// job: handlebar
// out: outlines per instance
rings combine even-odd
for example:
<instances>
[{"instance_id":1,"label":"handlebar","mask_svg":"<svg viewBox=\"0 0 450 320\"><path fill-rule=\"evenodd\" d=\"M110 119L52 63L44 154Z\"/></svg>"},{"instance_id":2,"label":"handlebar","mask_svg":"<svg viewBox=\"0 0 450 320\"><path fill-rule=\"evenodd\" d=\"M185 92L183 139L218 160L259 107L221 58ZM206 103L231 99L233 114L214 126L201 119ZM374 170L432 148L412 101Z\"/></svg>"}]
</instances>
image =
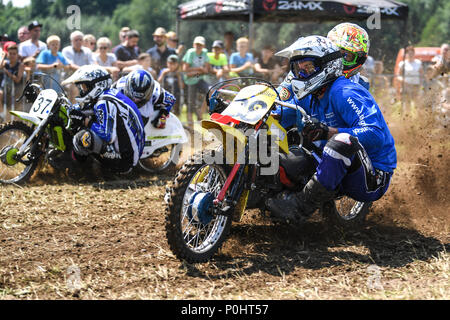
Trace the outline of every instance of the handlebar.
<instances>
[{"instance_id":1,"label":"handlebar","mask_svg":"<svg viewBox=\"0 0 450 320\"><path fill-rule=\"evenodd\" d=\"M30 94L30 92L26 92L30 89L31 89L33 84L39 87L39 90L45 89L45 85L43 89L42 86L38 83L33 82L30 78L26 83L20 97L16 99L16 102L20 102L26 94ZM33 77L40 77L44 78L45 77L49 78L57 84L61 90L63 96L67 98L67 94L64 89L60 84L58 81L57 81L51 76L45 73L39 72L37 71L33 73Z\"/></svg>"},{"instance_id":2,"label":"handlebar","mask_svg":"<svg viewBox=\"0 0 450 320\"><path fill-rule=\"evenodd\" d=\"M310 120L310 117L303 108L295 104L293 104L276 99L275 102L277 104L281 106L287 107L295 110L299 110L304 118L307 120ZM231 95L237 95L238 93L239 92L223 89L219 89L218 92Z\"/></svg>"}]
</instances>

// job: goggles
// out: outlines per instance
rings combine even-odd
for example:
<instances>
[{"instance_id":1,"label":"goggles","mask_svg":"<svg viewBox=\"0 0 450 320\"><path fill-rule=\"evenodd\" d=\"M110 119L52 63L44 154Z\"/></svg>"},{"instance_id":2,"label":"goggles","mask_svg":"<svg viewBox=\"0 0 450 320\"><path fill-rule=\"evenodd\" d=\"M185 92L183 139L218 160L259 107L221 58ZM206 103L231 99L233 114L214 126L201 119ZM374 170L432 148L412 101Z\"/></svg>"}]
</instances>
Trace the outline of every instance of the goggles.
<instances>
[{"instance_id":1,"label":"goggles","mask_svg":"<svg viewBox=\"0 0 450 320\"><path fill-rule=\"evenodd\" d=\"M321 67L316 64L316 59L307 57L308 58L302 58L293 60L290 62L291 66L291 70L296 78L300 79L301 80L306 80L310 78L319 72L320 72Z\"/></svg>"},{"instance_id":2,"label":"goggles","mask_svg":"<svg viewBox=\"0 0 450 320\"><path fill-rule=\"evenodd\" d=\"M342 57L342 54L339 50L330 54L320 57L303 56L295 57L290 60L290 69L294 75L295 78L301 81L305 81L312 78L323 70L323 66L327 63L331 61Z\"/></svg>"},{"instance_id":3,"label":"goggles","mask_svg":"<svg viewBox=\"0 0 450 320\"><path fill-rule=\"evenodd\" d=\"M145 94L140 92L135 92L134 96L132 97L132 101L139 107L143 106L146 102L147 102L145 98Z\"/></svg>"},{"instance_id":4,"label":"goggles","mask_svg":"<svg viewBox=\"0 0 450 320\"><path fill-rule=\"evenodd\" d=\"M84 97L92 90L92 86L90 86L88 82L80 82L75 84L79 91L79 95L80 97Z\"/></svg>"},{"instance_id":5,"label":"goggles","mask_svg":"<svg viewBox=\"0 0 450 320\"><path fill-rule=\"evenodd\" d=\"M343 65L346 66L353 65L357 63L358 55L352 52L344 50L342 50L341 53L342 53L343 61Z\"/></svg>"}]
</instances>

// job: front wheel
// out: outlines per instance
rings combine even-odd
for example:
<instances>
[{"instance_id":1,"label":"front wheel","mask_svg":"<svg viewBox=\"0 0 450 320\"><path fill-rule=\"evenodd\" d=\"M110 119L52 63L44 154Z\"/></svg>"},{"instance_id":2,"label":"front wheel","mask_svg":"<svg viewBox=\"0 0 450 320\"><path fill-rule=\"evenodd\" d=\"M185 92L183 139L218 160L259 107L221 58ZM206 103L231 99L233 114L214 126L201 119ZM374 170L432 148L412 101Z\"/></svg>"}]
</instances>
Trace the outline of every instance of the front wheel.
<instances>
[{"instance_id":1,"label":"front wheel","mask_svg":"<svg viewBox=\"0 0 450 320\"><path fill-rule=\"evenodd\" d=\"M32 158L30 154L25 151L25 154L20 159L17 154L20 148L31 135L33 132L32 128L21 122L17 121L10 122L0 125L0 183L11 184L23 184L30 178L36 168L39 160Z\"/></svg>"},{"instance_id":2,"label":"front wheel","mask_svg":"<svg viewBox=\"0 0 450 320\"><path fill-rule=\"evenodd\" d=\"M205 163L203 153L197 153L187 161L177 174L169 195L166 220L166 236L172 252L181 260L185 260L190 263L204 262L210 259L219 249L225 240L229 232L232 220L230 216L221 215L213 203L224 184L226 179L225 171L222 165Z\"/></svg>"},{"instance_id":3,"label":"front wheel","mask_svg":"<svg viewBox=\"0 0 450 320\"><path fill-rule=\"evenodd\" d=\"M345 196L335 200L327 202L323 205L322 209L322 214L326 220L328 220L331 224L342 228L349 229L357 229L363 225L369 212L372 202L360 202L353 199Z\"/></svg>"}]
</instances>

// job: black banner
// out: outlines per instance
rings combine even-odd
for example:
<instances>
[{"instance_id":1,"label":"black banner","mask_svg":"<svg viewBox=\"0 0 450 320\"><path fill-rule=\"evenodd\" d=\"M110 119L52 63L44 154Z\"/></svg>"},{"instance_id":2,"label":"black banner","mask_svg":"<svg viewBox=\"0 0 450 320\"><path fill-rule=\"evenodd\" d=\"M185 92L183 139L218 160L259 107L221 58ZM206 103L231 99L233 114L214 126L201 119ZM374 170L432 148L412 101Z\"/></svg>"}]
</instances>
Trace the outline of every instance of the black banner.
<instances>
[{"instance_id":1,"label":"black banner","mask_svg":"<svg viewBox=\"0 0 450 320\"><path fill-rule=\"evenodd\" d=\"M253 9L255 22L294 22L324 20L359 20L366 19L374 15L378 15L382 19L396 19L405 20L408 15L408 6L402 3L396 1L384 0L375 0L371 1L363 0L357 0L311 1L289 0L254 0L254 5ZM185 3L178 7L178 17L183 20L248 20L250 11L250 1L224 0L198 0Z\"/></svg>"}]
</instances>

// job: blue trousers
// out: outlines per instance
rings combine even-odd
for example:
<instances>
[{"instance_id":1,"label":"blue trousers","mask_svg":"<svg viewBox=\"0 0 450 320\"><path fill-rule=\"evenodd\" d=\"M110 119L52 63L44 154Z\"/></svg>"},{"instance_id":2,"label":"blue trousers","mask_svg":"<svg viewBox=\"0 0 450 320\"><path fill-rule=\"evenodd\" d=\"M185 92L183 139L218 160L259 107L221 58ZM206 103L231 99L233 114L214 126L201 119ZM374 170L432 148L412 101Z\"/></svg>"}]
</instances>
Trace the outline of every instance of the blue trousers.
<instances>
[{"instance_id":1,"label":"blue trousers","mask_svg":"<svg viewBox=\"0 0 450 320\"><path fill-rule=\"evenodd\" d=\"M349 167L343 159L339 159L325 152L324 152L316 170L316 175L319 182L328 190L336 190L341 194L348 196L358 201L365 202L371 202L380 199L385 193L389 186L392 173L385 173L385 175L379 183L377 183L375 187L371 186L370 180L377 179L374 177L368 177L365 169L362 164L356 171L349 173ZM354 161L356 156L355 154L350 160Z\"/></svg>"}]
</instances>

